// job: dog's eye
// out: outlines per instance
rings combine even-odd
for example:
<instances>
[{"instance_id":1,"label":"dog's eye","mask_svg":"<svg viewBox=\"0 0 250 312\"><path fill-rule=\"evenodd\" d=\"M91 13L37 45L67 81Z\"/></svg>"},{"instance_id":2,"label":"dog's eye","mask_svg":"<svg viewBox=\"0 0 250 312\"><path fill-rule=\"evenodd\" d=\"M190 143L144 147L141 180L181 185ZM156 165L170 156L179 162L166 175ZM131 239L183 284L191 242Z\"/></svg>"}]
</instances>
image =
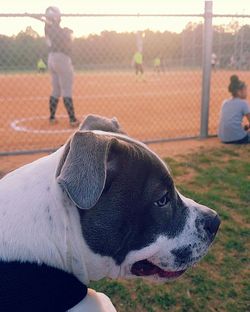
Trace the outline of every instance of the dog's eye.
<instances>
[{"instance_id":1,"label":"dog's eye","mask_svg":"<svg viewBox=\"0 0 250 312\"><path fill-rule=\"evenodd\" d=\"M162 207L166 205L167 204L169 200L168 193L166 193L162 198L155 202L154 201L154 205L158 207Z\"/></svg>"}]
</instances>

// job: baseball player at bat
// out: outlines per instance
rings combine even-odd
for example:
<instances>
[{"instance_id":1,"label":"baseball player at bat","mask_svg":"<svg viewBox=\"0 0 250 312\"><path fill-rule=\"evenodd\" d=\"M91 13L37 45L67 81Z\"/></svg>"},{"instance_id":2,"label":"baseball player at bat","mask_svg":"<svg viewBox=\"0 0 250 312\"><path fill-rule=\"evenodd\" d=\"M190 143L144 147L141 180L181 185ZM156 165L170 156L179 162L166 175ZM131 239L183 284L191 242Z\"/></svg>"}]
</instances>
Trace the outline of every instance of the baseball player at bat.
<instances>
[{"instance_id":1,"label":"baseball player at bat","mask_svg":"<svg viewBox=\"0 0 250 312\"><path fill-rule=\"evenodd\" d=\"M80 124L75 115L72 96L73 78L73 68L71 58L72 34L72 30L60 27L61 15L59 8L51 6L46 9L44 17L36 15L29 15L45 23L45 35L47 44L49 48L48 63L48 68L51 74L52 86L52 91L49 100L50 117L49 118L50 123L53 124L57 122L56 117L56 112L60 96L62 96L65 108L66 108L69 118L70 125L75 128Z\"/></svg>"}]
</instances>

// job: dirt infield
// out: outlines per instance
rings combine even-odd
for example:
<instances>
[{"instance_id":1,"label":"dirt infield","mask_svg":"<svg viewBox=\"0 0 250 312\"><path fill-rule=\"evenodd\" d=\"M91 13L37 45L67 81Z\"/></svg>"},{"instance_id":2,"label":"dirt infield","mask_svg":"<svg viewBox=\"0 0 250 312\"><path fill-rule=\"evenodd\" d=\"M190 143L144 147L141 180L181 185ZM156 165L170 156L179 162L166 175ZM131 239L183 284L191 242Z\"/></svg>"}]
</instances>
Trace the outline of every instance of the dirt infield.
<instances>
[{"instance_id":1,"label":"dirt infield","mask_svg":"<svg viewBox=\"0 0 250 312\"><path fill-rule=\"evenodd\" d=\"M111 117L116 116L125 130L132 136L142 140L153 140L157 139L195 136L199 135L200 122L201 76L201 71L169 71L164 74L146 73L146 82L136 82L134 72L128 73L121 72L107 73L79 73L75 74L74 95L76 114L81 119L90 112ZM48 74L27 74L0 75L0 151L32 150L57 147L63 144L72 131L68 124L63 105L60 101L58 110L59 124L51 126L48 122L48 99L50 92L50 78ZM219 71L212 74L210 115L209 130L211 134L216 133L219 109L223 99L228 97L227 86L229 77L232 73L228 71ZM237 73L249 84L250 76L248 72Z\"/></svg>"}]
</instances>

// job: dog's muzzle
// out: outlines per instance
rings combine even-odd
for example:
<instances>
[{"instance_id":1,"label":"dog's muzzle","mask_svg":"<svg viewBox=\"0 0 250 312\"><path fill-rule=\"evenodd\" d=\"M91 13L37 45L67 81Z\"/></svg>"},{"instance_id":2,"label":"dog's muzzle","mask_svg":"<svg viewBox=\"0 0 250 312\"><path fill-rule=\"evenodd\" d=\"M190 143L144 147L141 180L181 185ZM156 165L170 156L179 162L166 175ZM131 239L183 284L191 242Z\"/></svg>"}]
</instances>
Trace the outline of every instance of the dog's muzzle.
<instances>
[{"instance_id":1,"label":"dog's muzzle","mask_svg":"<svg viewBox=\"0 0 250 312\"><path fill-rule=\"evenodd\" d=\"M178 248L172 250L171 253L174 258L175 270L165 270L161 267L157 266L157 264L151 262L150 259L145 259L138 261L133 264L131 268L131 272L133 275L142 277L157 276L162 279L175 279L182 275L188 268L194 264L203 256L210 245L213 241L219 228L221 222L219 216L213 211L206 212L199 215L195 221L196 233L201 246L204 245L203 250L198 252L194 257L193 253L195 248L194 245L198 245L194 242L187 242L187 244Z\"/></svg>"}]
</instances>

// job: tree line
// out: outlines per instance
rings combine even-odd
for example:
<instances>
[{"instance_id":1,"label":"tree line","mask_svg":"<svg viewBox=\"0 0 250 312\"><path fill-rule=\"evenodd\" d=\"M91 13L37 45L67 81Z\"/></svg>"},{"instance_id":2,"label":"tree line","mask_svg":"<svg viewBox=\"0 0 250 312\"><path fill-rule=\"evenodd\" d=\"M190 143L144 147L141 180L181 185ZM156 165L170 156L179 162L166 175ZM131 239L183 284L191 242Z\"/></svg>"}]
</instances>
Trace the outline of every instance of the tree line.
<instances>
[{"instance_id":1,"label":"tree line","mask_svg":"<svg viewBox=\"0 0 250 312\"><path fill-rule=\"evenodd\" d=\"M91 34L87 37L74 38L72 46L72 57L75 68L84 70L99 69L128 69L131 65L132 57L136 50L136 34L131 32L118 33L114 31L104 31L98 35ZM152 66L154 58L160 57L165 66L193 67L197 67L201 66L202 57L203 35L203 24L188 23L185 28L181 33L176 33L167 31L163 32L156 32L149 30L143 31L143 47L144 61L146 66ZM46 62L47 58L48 50L46 45L45 38L37 33L29 26L25 31L21 31L15 36L11 37L0 35L0 70L34 70L38 59L43 58ZM219 65L223 68L227 67L233 55L237 66L248 66L250 59L250 26L246 25L242 26L235 22L228 25L220 26L214 26L213 31L213 52L216 53L219 60Z\"/></svg>"}]
</instances>

